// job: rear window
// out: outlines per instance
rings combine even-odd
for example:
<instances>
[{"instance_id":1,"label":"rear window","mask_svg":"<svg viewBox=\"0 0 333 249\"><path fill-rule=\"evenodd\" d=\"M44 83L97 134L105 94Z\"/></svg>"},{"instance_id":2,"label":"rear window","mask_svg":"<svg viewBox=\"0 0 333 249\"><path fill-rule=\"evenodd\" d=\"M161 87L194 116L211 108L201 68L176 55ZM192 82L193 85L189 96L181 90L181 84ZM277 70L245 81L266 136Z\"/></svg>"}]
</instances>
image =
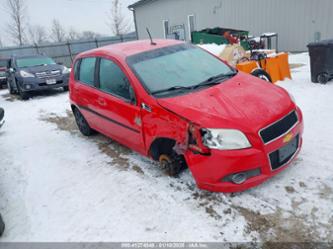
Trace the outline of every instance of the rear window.
<instances>
[{"instance_id":1,"label":"rear window","mask_svg":"<svg viewBox=\"0 0 333 249\"><path fill-rule=\"evenodd\" d=\"M95 82L94 78L95 74L95 70L96 58L85 58L81 60L79 76L79 80L82 82L92 86L94 86L94 82Z\"/></svg>"},{"instance_id":2,"label":"rear window","mask_svg":"<svg viewBox=\"0 0 333 249\"><path fill-rule=\"evenodd\" d=\"M52 58L44 57L30 57L28 58L18 58L16 61L16 63L17 67L21 68L28 67L40 66L47 65L56 64L54 60Z\"/></svg>"}]
</instances>

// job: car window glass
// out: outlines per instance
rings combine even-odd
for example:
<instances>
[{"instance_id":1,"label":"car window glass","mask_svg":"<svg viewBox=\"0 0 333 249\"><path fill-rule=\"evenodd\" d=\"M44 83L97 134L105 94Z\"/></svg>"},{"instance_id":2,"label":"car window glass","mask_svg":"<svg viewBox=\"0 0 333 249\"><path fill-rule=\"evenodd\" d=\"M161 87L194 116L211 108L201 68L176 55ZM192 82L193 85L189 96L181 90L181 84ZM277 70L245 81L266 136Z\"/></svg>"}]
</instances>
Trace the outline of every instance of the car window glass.
<instances>
[{"instance_id":1,"label":"car window glass","mask_svg":"<svg viewBox=\"0 0 333 249\"><path fill-rule=\"evenodd\" d=\"M80 81L93 86L94 85L94 81L95 69L96 58L86 58L81 60L79 78Z\"/></svg>"},{"instance_id":2,"label":"car window glass","mask_svg":"<svg viewBox=\"0 0 333 249\"><path fill-rule=\"evenodd\" d=\"M158 91L176 86L189 87L196 85L210 78L218 75L232 73L231 68L221 61L207 52L197 47L187 44L182 44L180 45L172 46L154 50L129 57L127 61L150 92Z\"/></svg>"},{"instance_id":3,"label":"car window glass","mask_svg":"<svg viewBox=\"0 0 333 249\"><path fill-rule=\"evenodd\" d=\"M121 69L113 62L111 60L101 59L100 66L100 71L99 75L100 83L100 89L106 92L119 96L128 100L132 99L131 98L130 95L130 86L129 82L127 78Z\"/></svg>"},{"instance_id":4,"label":"car window glass","mask_svg":"<svg viewBox=\"0 0 333 249\"><path fill-rule=\"evenodd\" d=\"M18 67L22 68L26 67L30 67L46 65L51 65L56 64L52 58L46 57L26 57L28 58L23 58L17 59L16 63Z\"/></svg>"}]
</instances>

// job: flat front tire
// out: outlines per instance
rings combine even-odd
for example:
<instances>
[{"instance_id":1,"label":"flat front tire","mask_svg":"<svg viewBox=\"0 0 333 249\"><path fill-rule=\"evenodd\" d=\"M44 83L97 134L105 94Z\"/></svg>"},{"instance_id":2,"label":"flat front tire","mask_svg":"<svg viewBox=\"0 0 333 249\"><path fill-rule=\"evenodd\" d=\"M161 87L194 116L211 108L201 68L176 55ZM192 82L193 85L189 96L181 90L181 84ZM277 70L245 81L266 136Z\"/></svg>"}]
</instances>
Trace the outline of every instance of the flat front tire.
<instances>
[{"instance_id":1,"label":"flat front tire","mask_svg":"<svg viewBox=\"0 0 333 249\"><path fill-rule=\"evenodd\" d=\"M76 107L73 111L76 122L79 129L81 133L85 136L90 136L94 134L95 132L89 125L85 118L84 117L81 113Z\"/></svg>"},{"instance_id":2,"label":"flat front tire","mask_svg":"<svg viewBox=\"0 0 333 249\"><path fill-rule=\"evenodd\" d=\"M172 177L177 177L185 168L185 163L181 157L182 156L170 156L165 154L161 154L159 158L159 162L162 168L167 174L168 175Z\"/></svg>"}]
</instances>

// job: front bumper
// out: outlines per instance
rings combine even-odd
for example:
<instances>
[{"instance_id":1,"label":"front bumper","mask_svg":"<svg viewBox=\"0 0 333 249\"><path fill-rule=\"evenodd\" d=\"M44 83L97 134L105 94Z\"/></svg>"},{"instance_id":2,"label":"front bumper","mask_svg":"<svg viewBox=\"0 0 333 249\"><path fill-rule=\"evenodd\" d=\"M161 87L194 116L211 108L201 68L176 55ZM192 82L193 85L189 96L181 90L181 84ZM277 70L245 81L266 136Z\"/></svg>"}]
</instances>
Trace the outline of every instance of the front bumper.
<instances>
[{"instance_id":1,"label":"front bumper","mask_svg":"<svg viewBox=\"0 0 333 249\"><path fill-rule=\"evenodd\" d=\"M229 151L212 150L210 156L199 155L189 151L185 154L186 160L199 188L202 189L214 192L239 192L247 190L260 184L278 174L289 166L294 161L301 149L303 141L302 137L304 128L303 119L300 109L298 110L299 122L287 135L293 134L293 138L299 136L298 150L287 163L275 170L272 169L269 157L269 154L285 146L286 145L285 140L286 135L266 145L263 142L249 149ZM250 177L244 182L240 184L236 184L225 180L227 176L244 172L260 172L252 177Z\"/></svg>"},{"instance_id":2,"label":"front bumper","mask_svg":"<svg viewBox=\"0 0 333 249\"><path fill-rule=\"evenodd\" d=\"M36 77L34 78L19 78L18 81L20 89L22 92L26 92L39 91L57 88L66 87L68 86L69 80L69 75L61 75L53 78L51 78L56 80L56 84L48 84L45 82L49 79L46 78L42 79Z\"/></svg>"}]
</instances>

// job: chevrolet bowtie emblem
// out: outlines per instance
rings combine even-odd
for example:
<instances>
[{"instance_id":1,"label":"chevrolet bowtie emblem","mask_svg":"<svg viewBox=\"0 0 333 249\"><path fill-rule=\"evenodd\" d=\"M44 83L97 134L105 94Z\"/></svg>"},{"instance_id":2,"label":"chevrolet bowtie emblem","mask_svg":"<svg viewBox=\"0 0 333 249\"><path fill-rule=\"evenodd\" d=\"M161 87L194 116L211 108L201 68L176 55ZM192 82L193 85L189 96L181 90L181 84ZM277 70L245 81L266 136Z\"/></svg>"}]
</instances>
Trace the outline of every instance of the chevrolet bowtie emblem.
<instances>
[{"instance_id":1,"label":"chevrolet bowtie emblem","mask_svg":"<svg viewBox=\"0 0 333 249\"><path fill-rule=\"evenodd\" d=\"M292 140L294 136L293 137L293 133L290 133L286 135L283 140L284 143L288 143Z\"/></svg>"}]
</instances>

